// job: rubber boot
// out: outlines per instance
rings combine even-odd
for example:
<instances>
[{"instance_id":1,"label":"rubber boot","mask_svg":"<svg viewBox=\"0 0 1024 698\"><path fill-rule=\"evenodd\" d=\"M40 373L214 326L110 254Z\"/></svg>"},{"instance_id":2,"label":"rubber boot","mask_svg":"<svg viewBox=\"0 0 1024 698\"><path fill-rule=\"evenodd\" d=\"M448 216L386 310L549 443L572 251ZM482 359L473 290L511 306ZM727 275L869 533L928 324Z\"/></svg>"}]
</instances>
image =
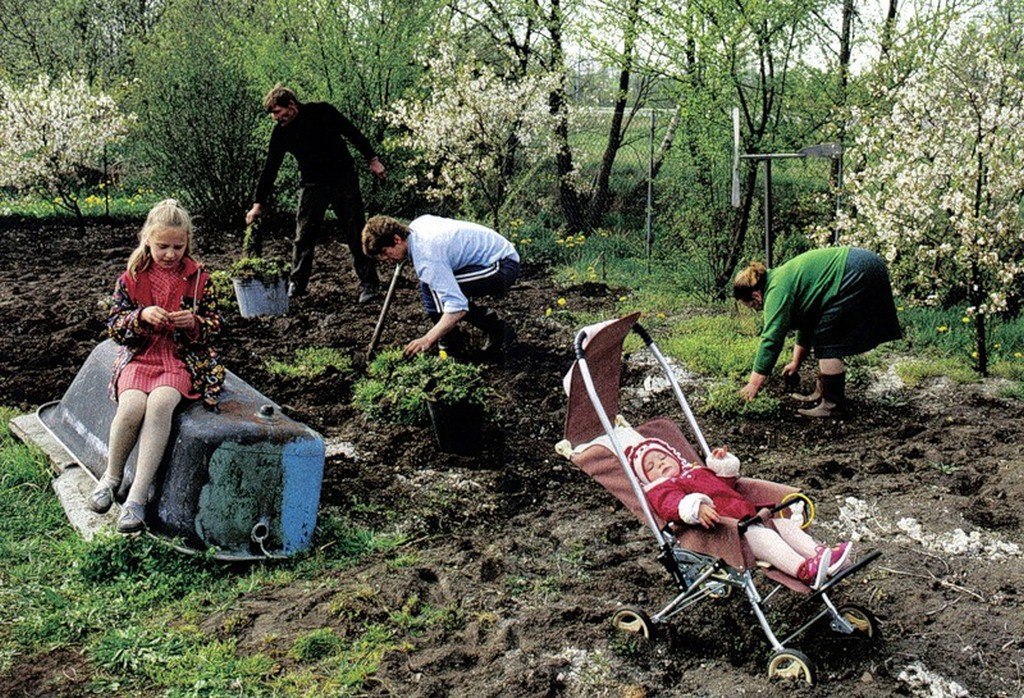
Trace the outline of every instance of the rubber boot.
<instances>
[{"instance_id":1,"label":"rubber boot","mask_svg":"<svg viewBox=\"0 0 1024 698\"><path fill-rule=\"evenodd\" d=\"M820 374L819 383L821 394L821 400L815 407L807 409L799 409L798 413L806 417L819 418L826 418L840 415L843 411L845 404L845 373L838 374Z\"/></svg>"},{"instance_id":2,"label":"rubber boot","mask_svg":"<svg viewBox=\"0 0 1024 698\"><path fill-rule=\"evenodd\" d=\"M466 316L466 321L486 334L485 339L481 346L481 350L485 357L497 359L503 358L507 344L511 342L514 337L514 330L492 309L472 304Z\"/></svg>"},{"instance_id":3,"label":"rubber boot","mask_svg":"<svg viewBox=\"0 0 1024 698\"><path fill-rule=\"evenodd\" d=\"M822 396L821 391L821 377L820 373L816 381L814 390L809 394L805 395L797 393L791 393L790 397L798 402L807 403L812 403L820 400Z\"/></svg>"}]
</instances>

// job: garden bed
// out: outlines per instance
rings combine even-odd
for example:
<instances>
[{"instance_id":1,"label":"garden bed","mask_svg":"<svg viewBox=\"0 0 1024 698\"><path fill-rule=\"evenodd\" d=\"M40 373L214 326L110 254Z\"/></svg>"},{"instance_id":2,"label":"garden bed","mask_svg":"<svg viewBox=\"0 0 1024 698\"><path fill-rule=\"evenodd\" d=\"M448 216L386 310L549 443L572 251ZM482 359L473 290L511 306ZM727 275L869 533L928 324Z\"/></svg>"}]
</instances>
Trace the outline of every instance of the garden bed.
<instances>
[{"instance_id":1,"label":"garden bed","mask_svg":"<svg viewBox=\"0 0 1024 698\"><path fill-rule=\"evenodd\" d=\"M403 566L383 556L336 575L318 591L292 586L257 590L201 621L204 631L236 639L239 653L268 652L286 665L295 636L328 625L344 638L359 637L362 627L410 604L444 610L442 620L410 629L400 648L387 652L365 692L414 696L625 695L811 695L808 689L769 683L764 676L768 647L741 600L700 605L679 620L671 637L640 648L615 634L606 623L617 603L662 604L671 592L647 532L605 492L553 453L565 414L561 380L571 361L572 313L614 314L618 294L598 284L558 290L541 269L524 266L524 276L500 306L518 329L518 341L506 363L487 367L486 376L503 394L498 420L487 428L479 456L441 454L428 427L394 427L369 422L350 405L352 384L361 371L380 305L354 303L359 288L342 242L330 238L319 247L308 296L294 300L289 316L243 319L228 297L221 348L224 364L326 437L330 445L321 510L368 527L403 531ZM826 536L857 534L860 549L880 548L883 558L841 593L842 599L871 607L882 622L884 638L876 647L841 642L822 631L797 644L817 661L821 685L813 695L855 696L922 695L960 695L951 680L974 696L1019 696L1024 690L1024 616L1019 581L1024 575L1021 503L1024 499L1024 408L978 383L964 388L934 383L876 396L861 386L851 390L852 414L843 421L811 422L799 419L790 404L772 421L700 418L707 438L742 455L745 473L802 486L815 497ZM135 242L137 224L91 225L84 240L71 225L0 222L0 403L27 411L61 396L90 350L104 335L104 303ZM77 695L93 669L81 655L64 649L16 664L0 681L1 695ZM308 347L334 347L352 358L351 370L332 370L306 380L268 370L268 364ZM412 278L400 284L381 346L396 346L422 333L425 321ZM240 240L201 238L197 256L214 270L229 265ZM671 395L658 393L627 402L626 414L635 424L672 407ZM266 240L271 253L288 255L283 233ZM626 385L640 384L647 368L627 368ZM350 596L345 613L337 613L338 597Z\"/></svg>"}]
</instances>

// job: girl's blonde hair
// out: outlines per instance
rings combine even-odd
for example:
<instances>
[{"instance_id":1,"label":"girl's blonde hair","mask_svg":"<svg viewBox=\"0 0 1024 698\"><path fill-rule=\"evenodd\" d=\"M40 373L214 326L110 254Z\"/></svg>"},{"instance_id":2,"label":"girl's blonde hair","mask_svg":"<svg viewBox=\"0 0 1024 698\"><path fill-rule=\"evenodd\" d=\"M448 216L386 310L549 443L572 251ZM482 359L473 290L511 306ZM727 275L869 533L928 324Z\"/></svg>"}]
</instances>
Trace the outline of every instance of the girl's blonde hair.
<instances>
[{"instance_id":1,"label":"girl's blonde hair","mask_svg":"<svg viewBox=\"0 0 1024 698\"><path fill-rule=\"evenodd\" d=\"M176 200L168 198L158 203L150 210L138 236L139 244L129 257L127 268L133 278L141 271L146 270L151 265L153 260L149 247L150 238L155 230L169 228L183 230L186 234L185 256L191 256L191 241L194 230L190 215Z\"/></svg>"},{"instance_id":2,"label":"girl's blonde hair","mask_svg":"<svg viewBox=\"0 0 1024 698\"><path fill-rule=\"evenodd\" d=\"M751 261L747 267L739 271L734 279L733 286L733 295L736 300L743 301L750 301L753 292L758 291L763 292L765 286L767 269L763 263L759 261Z\"/></svg>"}]
</instances>

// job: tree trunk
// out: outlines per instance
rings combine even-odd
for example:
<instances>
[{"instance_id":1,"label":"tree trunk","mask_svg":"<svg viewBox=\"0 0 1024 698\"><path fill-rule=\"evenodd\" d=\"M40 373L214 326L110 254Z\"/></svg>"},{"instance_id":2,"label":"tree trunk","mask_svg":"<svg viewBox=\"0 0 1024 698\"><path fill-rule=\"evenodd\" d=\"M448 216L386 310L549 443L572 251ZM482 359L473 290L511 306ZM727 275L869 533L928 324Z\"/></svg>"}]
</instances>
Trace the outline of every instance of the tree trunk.
<instances>
[{"instance_id":1,"label":"tree trunk","mask_svg":"<svg viewBox=\"0 0 1024 698\"><path fill-rule=\"evenodd\" d=\"M588 231L599 226L601 218L607 210L610 198L610 175L623 140L622 126L629 97L629 92L639 17L640 0L631 0L627 17L622 54L622 65L619 75L618 86L611 123L608 132L607 140L590 205L585 221Z\"/></svg>"},{"instance_id":2,"label":"tree trunk","mask_svg":"<svg viewBox=\"0 0 1024 698\"><path fill-rule=\"evenodd\" d=\"M838 66L839 74L836 104L842 114L847 103L848 89L852 51L852 30L855 13L854 0L843 0L842 21L840 36L839 62ZM831 160L830 183L833 189L840 187L842 162L841 158L835 158ZM840 119L837 125L836 141L841 144L845 141L846 127L845 120Z\"/></svg>"},{"instance_id":3,"label":"tree trunk","mask_svg":"<svg viewBox=\"0 0 1024 698\"><path fill-rule=\"evenodd\" d=\"M727 297L727 292L731 285L731 273L739 265L749 227L750 218L755 192L757 177L757 169L754 165L747 169L744 179L740 207L733 216L729 240L724 252L713 266L714 272L714 283L716 298L723 299Z\"/></svg>"},{"instance_id":4,"label":"tree trunk","mask_svg":"<svg viewBox=\"0 0 1024 698\"><path fill-rule=\"evenodd\" d=\"M552 0L550 13L547 22L552 48L552 54L550 70L562 76L557 87L548 95L549 111L555 119L554 136L557 145L556 164L560 204L568 232L575 232L581 230L584 224L581 198L571 179L574 168L572 154L568 141L567 97L565 91L565 79L564 50L561 36L562 18L559 0Z\"/></svg>"},{"instance_id":5,"label":"tree trunk","mask_svg":"<svg viewBox=\"0 0 1024 698\"><path fill-rule=\"evenodd\" d=\"M888 6L883 28L881 40L880 51L882 57L887 56L891 52L898 14L899 0L890 0Z\"/></svg>"}]
</instances>

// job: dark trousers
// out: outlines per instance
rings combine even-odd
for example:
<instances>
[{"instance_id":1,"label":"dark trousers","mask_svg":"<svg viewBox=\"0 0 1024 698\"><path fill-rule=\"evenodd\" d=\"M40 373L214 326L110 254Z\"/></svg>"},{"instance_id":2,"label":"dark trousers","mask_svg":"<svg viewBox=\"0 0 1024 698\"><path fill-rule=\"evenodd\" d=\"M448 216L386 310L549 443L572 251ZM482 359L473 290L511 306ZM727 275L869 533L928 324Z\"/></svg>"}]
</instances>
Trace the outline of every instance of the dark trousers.
<instances>
[{"instance_id":1,"label":"dark trousers","mask_svg":"<svg viewBox=\"0 0 1024 698\"><path fill-rule=\"evenodd\" d=\"M519 262L506 258L487 266L472 265L454 271L454 275L460 289L465 296L470 299L482 296L504 296L515 281L518 276L520 266ZM441 311L438 299L427 284L420 282L420 293L428 316L439 315Z\"/></svg>"},{"instance_id":2,"label":"dark trousers","mask_svg":"<svg viewBox=\"0 0 1024 698\"><path fill-rule=\"evenodd\" d=\"M357 176L353 175L337 183L323 184L306 184L301 188L296 216L296 233L293 242L293 254L290 280L299 292L305 291L311 273L315 248L325 224L324 217L328 208L333 209L338 219L343 237L352 255L354 270L362 283L377 283L378 279L375 263L363 253L361 242L362 230L366 222Z\"/></svg>"}]
</instances>

